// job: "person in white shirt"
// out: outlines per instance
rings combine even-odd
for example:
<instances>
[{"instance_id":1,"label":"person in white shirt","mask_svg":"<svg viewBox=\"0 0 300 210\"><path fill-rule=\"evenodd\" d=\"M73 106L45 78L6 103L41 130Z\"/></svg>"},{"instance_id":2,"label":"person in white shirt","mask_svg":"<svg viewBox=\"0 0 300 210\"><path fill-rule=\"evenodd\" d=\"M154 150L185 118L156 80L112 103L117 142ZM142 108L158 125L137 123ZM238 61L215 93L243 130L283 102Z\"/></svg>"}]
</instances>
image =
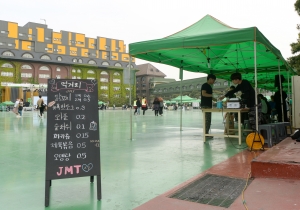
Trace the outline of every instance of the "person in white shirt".
<instances>
[{"instance_id":1,"label":"person in white shirt","mask_svg":"<svg viewBox=\"0 0 300 210\"><path fill-rule=\"evenodd\" d=\"M14 105L13 112L18 116L19 115L18 110L19 102L19 98L17 98L15 104Z\"/></svg>"}]
</instances>

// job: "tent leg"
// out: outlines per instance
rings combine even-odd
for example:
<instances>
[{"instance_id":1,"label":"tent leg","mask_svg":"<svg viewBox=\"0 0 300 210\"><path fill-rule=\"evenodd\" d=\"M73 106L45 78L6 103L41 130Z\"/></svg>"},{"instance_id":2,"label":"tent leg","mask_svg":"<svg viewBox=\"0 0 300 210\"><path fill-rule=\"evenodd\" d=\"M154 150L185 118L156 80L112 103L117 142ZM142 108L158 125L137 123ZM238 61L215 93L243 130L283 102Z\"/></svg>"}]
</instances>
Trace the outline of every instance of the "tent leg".
<instances>
[{"instance_id":1,"label":"tent leg","mask_svg":"<svg viewBox=\"0 0 300 210\"><path fill-rule=\"evenodd\" d=\"M256 118L256 131L258 131L258 104L257 93L258 95L257 90L257 65L256 50L256 41L254 41L254 60L255 76L255 110L256 114L255 112Z\"/></svg>"},{"instance_id":2,"label":"tent leg","mask_svg":"<svg viewBox=\"0 0 300 210\"><path fill-rule=\"evenodd\" d=\"M182 131L182 113L183 109L182 98L182 87L183 73L183 68L180 68L180 97L181 95L180 101L181 105L180 114L180 131Z\"/></svg>"}]
</instances>

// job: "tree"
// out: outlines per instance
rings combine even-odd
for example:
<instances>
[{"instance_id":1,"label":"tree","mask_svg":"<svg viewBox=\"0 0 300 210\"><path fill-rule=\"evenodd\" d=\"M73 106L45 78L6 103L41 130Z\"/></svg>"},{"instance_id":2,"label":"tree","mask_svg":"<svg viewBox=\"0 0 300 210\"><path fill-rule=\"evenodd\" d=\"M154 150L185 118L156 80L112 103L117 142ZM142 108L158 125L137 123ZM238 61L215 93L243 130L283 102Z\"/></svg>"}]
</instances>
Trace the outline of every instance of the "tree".
<instances>
[{"instance_id":1,"label":"tree","mask_svg":"<svg viewBox=\"0 0 300 210\"><path fill-rule=\"evenodd\" d=\"M292 68L295 68L293 69L297 70L298 75L300 75L300 54L288 58L288 61ZM292 54L296 54L296 53L300 52L300 33L298 33L298 37L297 42L293 43L290 44L291 48ZM300 16L300 0L297 0L294 5L295 9L299 16ZM297 29L300 30L300 26L298 23L297 25Z\"/></svg>"}]
</instances>

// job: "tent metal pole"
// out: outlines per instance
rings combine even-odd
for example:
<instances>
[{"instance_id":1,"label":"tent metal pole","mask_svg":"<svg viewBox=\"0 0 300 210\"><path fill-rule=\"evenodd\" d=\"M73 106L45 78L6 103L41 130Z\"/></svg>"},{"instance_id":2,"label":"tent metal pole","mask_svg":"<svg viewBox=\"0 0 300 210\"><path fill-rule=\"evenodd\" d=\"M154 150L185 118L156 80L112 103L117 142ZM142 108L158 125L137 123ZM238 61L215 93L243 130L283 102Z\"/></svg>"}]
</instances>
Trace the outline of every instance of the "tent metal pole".
<instances>
[{"instance_id":1,"label":"tent metal pole","mask_svg":"<svg viewBox=\"0 0 300 210\"><path fill-rule=\"evenodd\" d=\"M282 89L281 76L280 65L280 61L278 58L278 65L279 79L280 94L281 105L281 109L282 113L281 121L284 122L284 114L283 110L284 112L283 106L283 102Z\"/></svg>"},{"instance_id":2,"label":"tent metal pole","mask_svg":"<svg viewBox=\"0 0 300 210\"><path fill-rule=\"evenodd\" d=\"M255 107L256 123L256 130L258 133L258 103L257 94L258 96L257 91L257 65L256 50L256 41L254 41L254 60L255 76Z\"/></svg>"},{"instance_id":3,"label":"tent metal pole","mask_svg":"<svg viewBox=\"0 0 300 210\"><path fill-rule=\"evenodd\" d=\"M130 93L129 99L130 109L130 140L133 140L132 135L132 126L133 128L132 123L132 107L131 100L132 102L131 94L132 96L131 92L132 94L131 90L132 88L131 73L131 59L132 59L130 55L129 57L129 80L130 86L129 84L130 89L129 87Z\"/></svg>"},{"instance_id":4,"label":"tent metal pole","mask_svg":"<svg viewBox=\"0 0 300 210\"><path fill-rule=\"evenodd\" d=\"M182 87L183 73L183 69L181 66L180 71L180 80L181 78L180 83L180 97L181 95L180 100L181 105L180 116L180 131L182 131L182 113L183 109L182 98Z\"/></svg>"}]
</instances>

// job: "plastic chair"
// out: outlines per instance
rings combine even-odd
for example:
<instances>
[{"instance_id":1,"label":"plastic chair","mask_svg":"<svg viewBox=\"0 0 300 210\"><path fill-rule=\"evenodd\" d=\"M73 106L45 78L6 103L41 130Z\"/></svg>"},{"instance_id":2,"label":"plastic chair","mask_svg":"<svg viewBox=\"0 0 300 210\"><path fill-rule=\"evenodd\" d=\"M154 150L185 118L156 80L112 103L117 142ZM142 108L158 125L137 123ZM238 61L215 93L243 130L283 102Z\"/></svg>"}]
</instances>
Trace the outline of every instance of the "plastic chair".
<instances>
[{"instance_id":1,"label":"plastic chair","mask_svg":"<svg viewBox=\"0 0 300 210\"><path fill-rule=\"evenodd\" d=\"M276 128L276 126L271 124L263 124L258 126L258 130L261 135L263 135L264 139L265 139L265 143L269 144L268 145L268 147L272 147L274 142L275 143L278 142L278 134ZM274 131L274 137L272 132L272 131ZM267 132L262 132L262 131L266 131Z\"/></svg>"},{"instance_id":2,"label":"plastic chair","mask_svg":"<svg viewBox=\"0 0 300 210\"><path fill-rule=\"evenodd\" d=\"M283 140L287 137L287 133L286 126L284 122L278 122L276 123L272 123L272 125L274 125L277 131L278 137L278 141L280 141L275 143L278 143Z\"/></svg>"}]
</instances>

